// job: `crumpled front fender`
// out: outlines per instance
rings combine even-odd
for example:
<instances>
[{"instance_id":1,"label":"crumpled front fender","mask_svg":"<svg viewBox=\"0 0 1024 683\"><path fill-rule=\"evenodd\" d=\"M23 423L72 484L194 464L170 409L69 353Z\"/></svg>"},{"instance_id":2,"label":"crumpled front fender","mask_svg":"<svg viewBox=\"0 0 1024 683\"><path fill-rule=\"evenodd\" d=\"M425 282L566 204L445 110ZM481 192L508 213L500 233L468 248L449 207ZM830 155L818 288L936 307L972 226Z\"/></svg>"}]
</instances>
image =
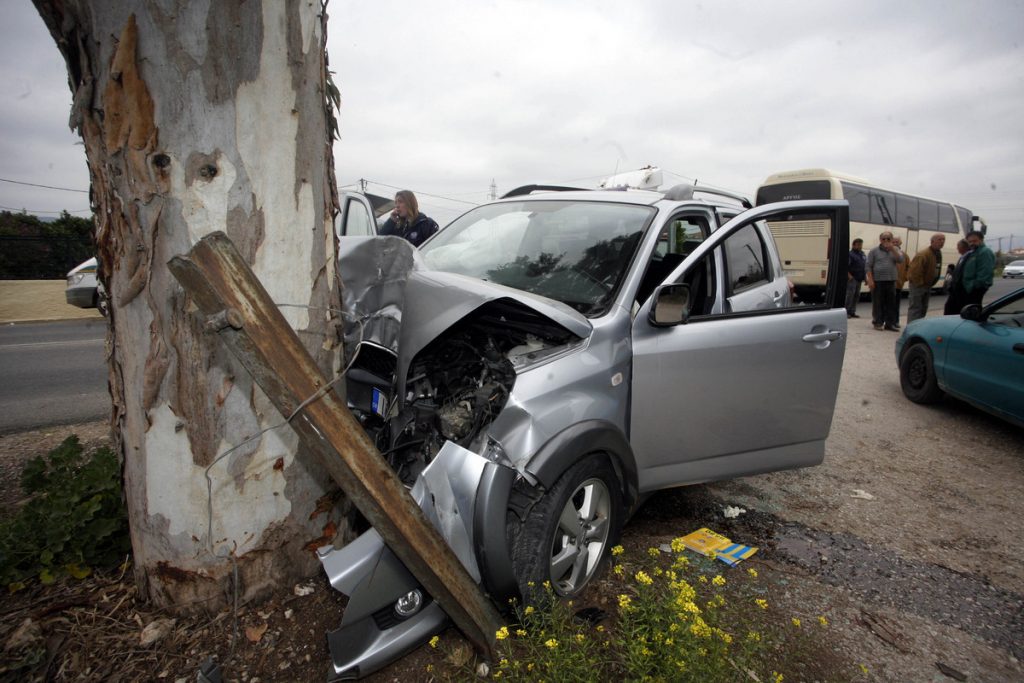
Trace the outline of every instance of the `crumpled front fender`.
<instances>
[{"instance_id":1,"label":"crumpled front fender","mask_svg":"<svg viewBox=\"0 0 1024 683\"><path fill-rule=\"evenodd\" d=\"M340 627L327 635L332 660L329 681L359 678L381 668L419 645L446 626L448 617L385 544L377 531L372 529L341 549L322 548L318 554L331 586L350 597ZM505 545L505 511L515 470L491 461L448 441L416 482L410 493L473 578L480 582L482 576L478 553L489 574L491 565L499 565L498 576L513 576ZM396 608L396 601L418 590L422 601L418 611L408 616L401 615Z\"/></svg>"}]
</instances>

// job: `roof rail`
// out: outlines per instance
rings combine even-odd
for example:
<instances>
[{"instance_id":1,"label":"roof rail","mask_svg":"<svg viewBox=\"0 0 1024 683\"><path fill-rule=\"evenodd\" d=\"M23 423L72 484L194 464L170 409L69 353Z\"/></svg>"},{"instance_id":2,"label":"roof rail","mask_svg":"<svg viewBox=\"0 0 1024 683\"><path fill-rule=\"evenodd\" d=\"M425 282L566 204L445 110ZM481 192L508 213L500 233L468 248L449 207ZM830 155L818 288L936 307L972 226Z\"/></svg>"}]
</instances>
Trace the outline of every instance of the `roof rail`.
<instances>
[{"instance_id":1,"label":"roof rail","mask_svg":"<svg viewBox=\"0 0 1024 683\"><path fill-rule=\"evenodd\" d=\"M680 184L668 189L664 194L665 198L674 201L680 201L693 199L695 193L711 194L730 198L739 202L743 207L749 209L754 207L748 198L742 195L728 191L708 187L700 185Z\"/></svg>"},{"instance_id":2,"label":"roof rail","mask_svg":"<svg viewBox=\"0 0 1024 683\"><path fill-rule=\"evenodd\" d=\"M576 191L585 190L585 188L581 188L564 186L533 184L518 187L505 193L501 198L505 198L528 195L536 191Z\"/></svg>"}]
</instances>

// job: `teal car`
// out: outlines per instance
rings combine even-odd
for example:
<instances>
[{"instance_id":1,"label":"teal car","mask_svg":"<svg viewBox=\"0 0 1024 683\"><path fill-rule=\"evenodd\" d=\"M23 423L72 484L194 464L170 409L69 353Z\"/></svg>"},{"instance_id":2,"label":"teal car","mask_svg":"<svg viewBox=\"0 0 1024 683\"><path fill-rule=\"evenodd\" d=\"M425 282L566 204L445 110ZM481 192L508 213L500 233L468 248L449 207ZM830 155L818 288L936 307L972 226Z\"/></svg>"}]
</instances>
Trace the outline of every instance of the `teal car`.
<instances>
[{"instance_id":1,"label":"teal car","mask_svg":"<svg viewBox=\"0 0 1024 683\"><path fill-rule=\"evenodd\" d=\"M907 326L896 343L895 351L900 373L901 389L911 401L924 404L938 402L946 393L1019 426L1024 428L1024 287L983 307L979 305L966 306L959 316L950 315L917 320Z\"/></svg>"}]
</instances>

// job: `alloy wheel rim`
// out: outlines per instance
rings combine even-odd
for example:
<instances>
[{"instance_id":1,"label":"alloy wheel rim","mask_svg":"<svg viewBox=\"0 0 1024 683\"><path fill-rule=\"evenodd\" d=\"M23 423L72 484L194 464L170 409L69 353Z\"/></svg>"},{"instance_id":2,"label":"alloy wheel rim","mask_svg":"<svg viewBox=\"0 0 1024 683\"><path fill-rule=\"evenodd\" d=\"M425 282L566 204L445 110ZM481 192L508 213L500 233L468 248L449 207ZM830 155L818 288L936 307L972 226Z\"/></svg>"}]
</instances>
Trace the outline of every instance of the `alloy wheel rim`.
<instances>
[{"instance_id":1,"label":"alloy wheel rim","mask_svg":"<svg viewBox=\"0 0 1024 683\"><path fill-rule=\"evenodd\" d=\"M574 594L584 586L594 574L606 548L610 530L611 496L608 487L602 479L592 478L581 483L567 500L560 514L552 542L549 572L552 587L561 595Z\"/></svg>"}]
</instances>

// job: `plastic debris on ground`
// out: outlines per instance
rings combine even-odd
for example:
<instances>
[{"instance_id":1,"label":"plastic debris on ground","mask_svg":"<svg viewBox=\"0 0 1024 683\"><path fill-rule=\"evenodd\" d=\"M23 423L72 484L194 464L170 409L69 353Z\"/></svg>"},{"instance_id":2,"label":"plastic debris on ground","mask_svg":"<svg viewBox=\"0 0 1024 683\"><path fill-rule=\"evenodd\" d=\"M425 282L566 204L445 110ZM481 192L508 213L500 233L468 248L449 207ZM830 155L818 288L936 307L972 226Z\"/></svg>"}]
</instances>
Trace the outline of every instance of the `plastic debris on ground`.
<instances>
[{"instance_id":1,"label":"plastic debris on ground","mask_svg":"<svg viewBox=\"0 0 1024 683\"><path fill-rule=\"evenodd\" d=\"M740 562L751 557L757 552L758 548L735 543L730 539L707 528L702 528L682 538L683 544L691 550L706 555L713 553L715 558L732 567L736 566Z\"/></svg>"}]
</instances>

